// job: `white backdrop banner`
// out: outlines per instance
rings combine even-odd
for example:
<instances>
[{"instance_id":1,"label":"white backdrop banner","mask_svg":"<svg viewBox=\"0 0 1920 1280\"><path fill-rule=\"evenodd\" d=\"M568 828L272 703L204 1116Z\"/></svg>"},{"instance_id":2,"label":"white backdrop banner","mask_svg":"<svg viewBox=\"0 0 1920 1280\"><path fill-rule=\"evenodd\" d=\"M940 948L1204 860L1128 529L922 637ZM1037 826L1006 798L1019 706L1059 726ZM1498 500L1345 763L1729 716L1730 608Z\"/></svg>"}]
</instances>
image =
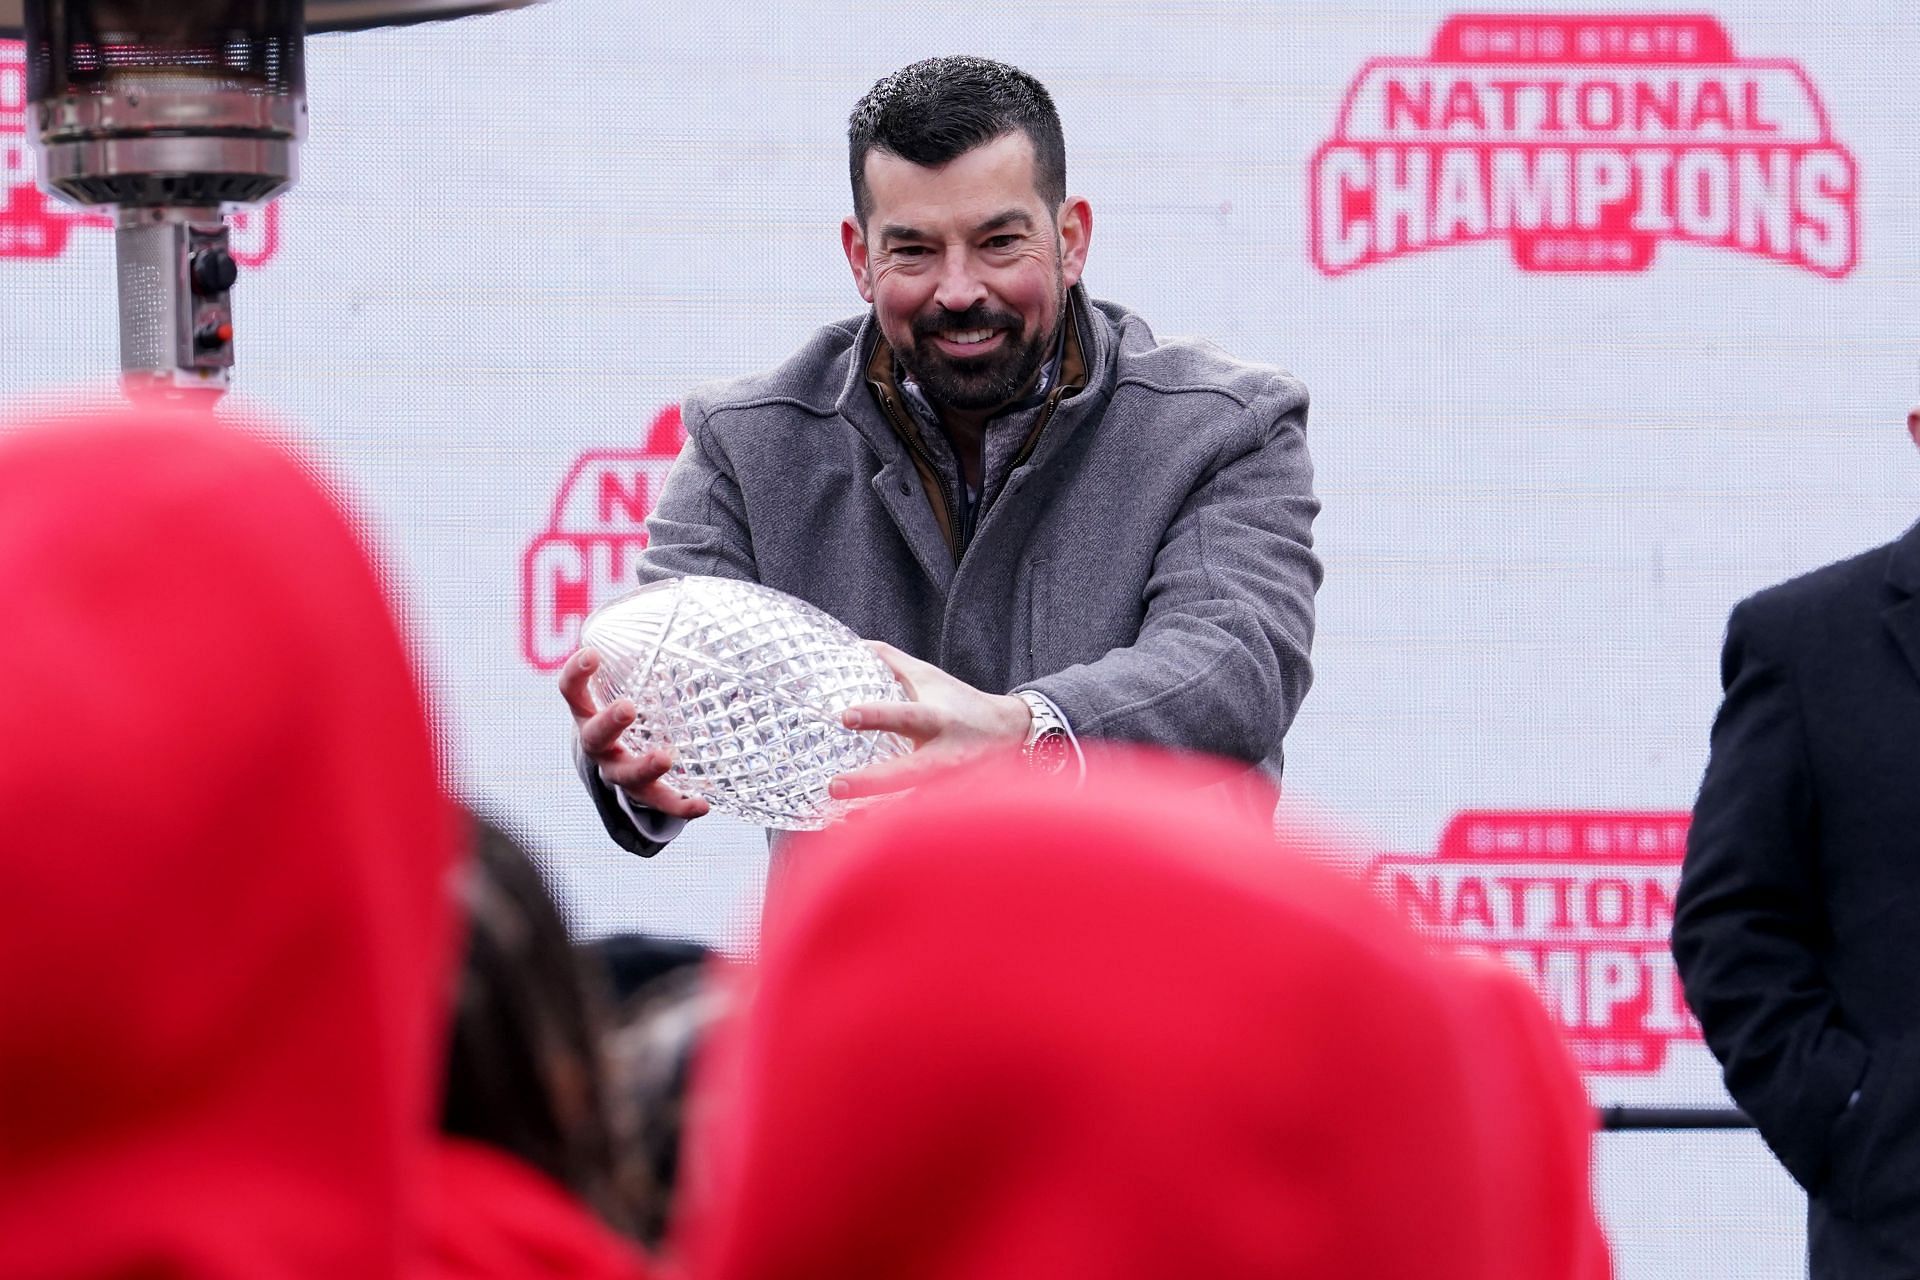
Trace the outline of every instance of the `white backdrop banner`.
<instances>
[{"instance_id":1,"label":"white backdrop banner","mask_svg":"<svg viewBox=\"0 0 1920 1280\"><path fill-rule=\"evenodd\" d=\"M859 311L835 232L846 209L845 114L885 71L934 52L977 52L1023 65L1050 85L1067 125L1069 182L1096 210L1088 287L1143 312L1163 334L1197 334L1306 379L1326 567L1312 692L1288 742L1289 788L1384 851L1365 874L1419 929L1494 954L1535 981L1603 1102L1725 1103L1715 1067L1684 1010L1664 943L1691 801L1705 758L1726 611L1749 591L1898 535L1920 511L1903 416L1918 390L1908 314L1919 269L1920 124L1905 104L1920 28L1870 1L1721 3L1702 13L1462 11L1411 1L1141 5L1048 2L959 9L885 1L713 7L557 0L493 18L308 41L312 132L293 193L240 221L236 400L293 421L373 519L398 564L464 788L532 835L584 931L642 928L749 946L766 862L759 832L707 818L657 859L631 859L605 839L570 768L569 722L552 683L586 612L628 583L648 510L681 439L677 403L691 384L771 366L821 323ZM100 217L49 203L33 186L19 46L0 44L0 392L17 401L109 377L116 354L110 238ZM1600 1173L1627 1277L1798 1275L1802 1202L1752 1138L1606 1138Z\"/></svg>"}]
</instances>

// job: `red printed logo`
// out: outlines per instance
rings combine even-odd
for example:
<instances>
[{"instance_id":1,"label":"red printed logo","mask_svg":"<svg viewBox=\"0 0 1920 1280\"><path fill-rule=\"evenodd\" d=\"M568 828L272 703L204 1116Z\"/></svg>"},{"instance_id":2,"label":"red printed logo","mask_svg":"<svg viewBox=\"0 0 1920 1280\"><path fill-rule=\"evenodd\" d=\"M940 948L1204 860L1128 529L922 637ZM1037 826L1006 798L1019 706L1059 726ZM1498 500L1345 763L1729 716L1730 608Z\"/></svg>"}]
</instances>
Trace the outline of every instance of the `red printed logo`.
<instances>
[{"instance_id":1,"label":"red printed logo","mask_svg":"<svg viewBox=\"0 0 1920 1280\"><path fill-rule=\"evenodd\" d=\"M0 39L0 258L50 259L62 255L77 227L113 229L111 215L63 205L47 197L35 184L33 149L27 137L28 95L24 44ZM259 267L272 258L278 247L278 202L261 209L237 211L229 217L229 245L235 261L245 267Z\"/></svg>"},{"instance_id":2,"label":"red printed logo","mask_svg":"<svg viewBox=\"0 0 1920 1280\"><path fill-rule=\"evenodd\" d=\"M581 623L593 609L635 588L638 558L647 541L644 525L685 438L678 405L661 410L651 424L644 447L638 450L591 450L581 455L566 475L555 498L547 529L529 544L522 559L522 648L525 659L539 671L557 670L577 647Z\"/></svg>"},{"instance_id":3,"label":"red printed logo","mask_svg":"<svg viewBox=\"0 0 1920 1280\"><path fill-rule=\"evenodd\" d=\"M1448 825L1435 856L1385 856L1374 861L1368 874L1372 887L1421 933L1454 946L1484 952L1527 977L1557 1021L1575 1058L1586 1071L1650 1074L1662 1067L1669 1044L1701 1038L1686 1005L1667 943L1690 815L1684 813L1462 812Z\"/></svg>"},{"instance_id":4,"label":"red printed logo","mask_svg":"<svg viewBox=\"0 0 1920 1280\"><path fill-rule=\"evenodd\" d=\"M1646 269L1662 239L1711 246L1791 264L1830 278L1849 274L1858 257L1858 185L1854 156L1833 138L1821 99L1798 62L1737 57L1721 23L1703 15L1473 15L1454 15L1441 26L1428 58L1377 57L1364 65L1347 90L1333 133L1311 160L1309 201L1310 255L1317 269L1331 277L1418 251L1504 238L1522 270L1549 272L1632 272Z\"/></svg>"}]
</instances>

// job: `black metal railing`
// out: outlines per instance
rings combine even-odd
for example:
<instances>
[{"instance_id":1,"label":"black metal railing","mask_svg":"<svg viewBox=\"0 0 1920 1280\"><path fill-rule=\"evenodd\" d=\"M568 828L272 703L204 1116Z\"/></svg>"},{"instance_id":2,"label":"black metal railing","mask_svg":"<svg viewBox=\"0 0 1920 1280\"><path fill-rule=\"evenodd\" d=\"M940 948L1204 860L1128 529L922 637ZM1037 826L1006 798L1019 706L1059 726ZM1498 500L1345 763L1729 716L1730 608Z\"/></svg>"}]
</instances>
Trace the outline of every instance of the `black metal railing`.
<instances>
[{"instance_id":1,"label":"black metal railing","mask_svg":"<svg viewBox=\"0 0 1920 1280\"><path fill-rule=\"evenodd\" d=\"M1722 1107L1607 1105L1595 1108L1599 1129L1604 1132L1705 1130L1740 1130L1755 1128L1753 1121L1738 1109Z\"/></svg>"}]
</instances>

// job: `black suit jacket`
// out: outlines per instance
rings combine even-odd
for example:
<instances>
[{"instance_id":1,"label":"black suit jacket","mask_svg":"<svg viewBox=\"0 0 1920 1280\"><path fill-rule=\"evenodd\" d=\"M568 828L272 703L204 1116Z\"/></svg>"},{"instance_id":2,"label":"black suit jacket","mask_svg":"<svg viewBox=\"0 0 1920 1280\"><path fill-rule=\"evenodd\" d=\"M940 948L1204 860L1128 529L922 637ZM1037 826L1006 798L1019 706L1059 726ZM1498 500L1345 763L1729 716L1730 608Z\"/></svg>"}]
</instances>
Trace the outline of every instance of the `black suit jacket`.
<instances>
[{"instance_id":1,"label":"black suit jacket","mask_svg":"<svg viewBox=\"0 0 1920 1280\"><path fill-rule=\"evenodd\" d=\"M1733 1095L1789 1172L1808 1190L1810 1255L1813 1277L1920 1277L1920 595L1920 525L1897 542L1762 592L1734 608L1722 658L1723 703L1713 727L1710 762L1696 803L1673 927L1672 945L1687 996Z\"/></svg>"}]
</instances>

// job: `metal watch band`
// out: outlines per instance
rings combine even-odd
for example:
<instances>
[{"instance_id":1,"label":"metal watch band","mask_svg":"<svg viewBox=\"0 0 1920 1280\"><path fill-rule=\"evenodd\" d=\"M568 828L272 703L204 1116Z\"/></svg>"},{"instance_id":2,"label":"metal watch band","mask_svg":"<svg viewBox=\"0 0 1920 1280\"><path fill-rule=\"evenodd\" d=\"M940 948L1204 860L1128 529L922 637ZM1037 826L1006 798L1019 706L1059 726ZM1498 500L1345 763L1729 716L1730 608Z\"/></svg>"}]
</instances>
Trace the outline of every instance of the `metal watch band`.
<instances>
[{"instance_id":1,"label":"metal watch band","mask_svg":"<svg viewBox=\"0 0 1920 1280\"><path fill-rule=\"evenodd\" d=\"M1048 699L1035 691L1023 690L1016 695L1028 704L1031 715L1031 723L1021 751L1023 759L1034 772L1050 775L1057 773L1066 767L1072 754L1072 748L1065 724Z\"/></svg>"}]
</instances>

